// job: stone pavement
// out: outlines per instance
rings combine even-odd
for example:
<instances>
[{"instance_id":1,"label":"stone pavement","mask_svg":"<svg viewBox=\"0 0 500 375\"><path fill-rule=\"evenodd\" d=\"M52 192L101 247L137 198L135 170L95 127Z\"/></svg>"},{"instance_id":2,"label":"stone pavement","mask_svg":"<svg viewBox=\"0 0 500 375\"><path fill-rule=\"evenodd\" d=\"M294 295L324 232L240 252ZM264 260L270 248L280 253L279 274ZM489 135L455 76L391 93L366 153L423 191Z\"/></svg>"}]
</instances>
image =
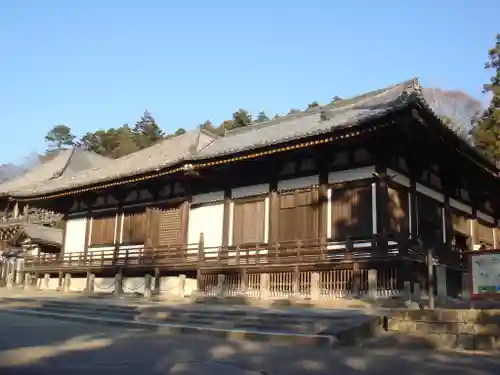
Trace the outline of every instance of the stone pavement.
<instances>
[{"instance_id":1,"label":"stone pavement","mask_svg":"<svg viewBox=\"0 0 500 375\"><path fill-rule=\"evenodd\" d=\"M490 375L497 374L500 367L500 358L496 355L418 350L409 351L392 348L365 349L361 348L325 349L292 348L268 343L239 342L189 335L175 336L130 329L97 326L0 313L0 374L28 375L41 374L65 375L69 373L73 375L88 374L99 375L119 373L123 375L175 374L184 375L197 375L215 373L222 375L265 374L273 375L324 374L354 375L373 374L438 375Z\"/></svg>"}]
</instances>

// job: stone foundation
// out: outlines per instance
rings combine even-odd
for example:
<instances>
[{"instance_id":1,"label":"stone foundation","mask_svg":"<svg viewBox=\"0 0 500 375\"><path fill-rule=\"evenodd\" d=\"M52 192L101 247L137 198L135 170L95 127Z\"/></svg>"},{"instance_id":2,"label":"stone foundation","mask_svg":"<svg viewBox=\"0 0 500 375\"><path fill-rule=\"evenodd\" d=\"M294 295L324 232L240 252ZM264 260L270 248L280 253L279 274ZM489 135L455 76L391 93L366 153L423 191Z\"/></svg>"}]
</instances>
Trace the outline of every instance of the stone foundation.
<instances>
[{"instance_id":1,"label":"stone foundation","mask_svg":"<svg viewBox=\"0 0 500 375\"><path fill-rule=\"evenodd\" d=\"M442 347L453 348L459 348L467 350L483 350L500 349L500 310L451 310L445 309L423 310L398 310L394 309L387 312L384 318L384 325L387 331L400 332L422 336Z\"/></svg>"}]
</instances>

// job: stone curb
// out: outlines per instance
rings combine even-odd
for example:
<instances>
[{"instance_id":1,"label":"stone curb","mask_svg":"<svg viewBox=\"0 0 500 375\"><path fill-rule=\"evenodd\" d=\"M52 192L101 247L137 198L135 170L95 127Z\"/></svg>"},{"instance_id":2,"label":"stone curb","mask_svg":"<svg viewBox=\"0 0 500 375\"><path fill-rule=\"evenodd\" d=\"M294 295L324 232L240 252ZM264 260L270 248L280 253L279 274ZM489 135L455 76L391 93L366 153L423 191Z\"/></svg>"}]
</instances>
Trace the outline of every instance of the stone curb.
<instances>
[{"instance_id":1,"label":"stone curb","mask_svg":"<svg viewBox=\"0 0 500 375\"><path fill-rule=\"evenodd\" d=\"M132 321L117 319L92 317L73 314L62 314L24 309L7 308L9 309L1 309L0 313L18 314L41 317L52 318L63 320L85 323L94 323L106 325L131 328L150 329L161 333L180 334L197 334L212 337L243 341L256 341L276 343L292 345L305 345L313 347L333 347L340 344L336 337L332 335L318 335L296 334L272 332L247 331L243 330L226 330L217 328L170 324L160 324L156 323Z\"/></svg>"}]
</instances>

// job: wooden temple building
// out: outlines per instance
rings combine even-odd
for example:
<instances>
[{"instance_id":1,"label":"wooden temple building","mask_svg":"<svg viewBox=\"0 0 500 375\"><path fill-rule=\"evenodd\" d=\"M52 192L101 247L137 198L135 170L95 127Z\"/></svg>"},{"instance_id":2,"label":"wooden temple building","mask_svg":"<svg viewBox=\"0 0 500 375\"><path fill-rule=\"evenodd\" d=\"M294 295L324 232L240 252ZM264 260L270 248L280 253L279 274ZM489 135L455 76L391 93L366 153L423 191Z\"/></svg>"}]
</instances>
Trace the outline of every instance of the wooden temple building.
<instances>
[{"instance_id":1,"label":"wooden temple building","mask_svg":"<svg viewBox=\"0 0 500 375\"><path fill-rule=\"evenodd\" d=\"M70 273L74 279L90 274L108 278L118 273L126 277L141 277L145 275L184 275L197 280L198 289L207 290L217 282L217 275L224 274L228 288L247 291L258 290L264 273L274 292L310 294L310 278L318 274L322 295L327 296L365 293L368 289L370 270L376 270L376 285L380 294L393 295L401 291L405 282L418 283L425 289L427 271L424 257L431 248L435 265L446 279L448 295L456 295L461 287L461 279L465 269L464 250L497 247L500 200L497 168L441 122L425 100L417 80L413 79L377 91L231 131L222 138L200 128L116 160L109 161L81 172L56 178L11 192L11 197L18 202L62 213L65 221L62 251L50 259L41 254L26 258L24 272L34 275L50 274L53 278Z\"/></svg>"}]
</instances>

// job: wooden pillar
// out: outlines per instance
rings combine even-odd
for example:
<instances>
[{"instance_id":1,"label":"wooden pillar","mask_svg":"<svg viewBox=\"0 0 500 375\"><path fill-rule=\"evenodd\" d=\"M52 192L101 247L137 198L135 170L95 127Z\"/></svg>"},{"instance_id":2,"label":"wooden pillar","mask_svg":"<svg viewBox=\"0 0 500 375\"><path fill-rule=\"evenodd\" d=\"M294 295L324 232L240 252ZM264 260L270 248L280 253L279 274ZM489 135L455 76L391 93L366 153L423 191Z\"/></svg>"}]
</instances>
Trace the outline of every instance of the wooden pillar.
<instances>
[{"instance_id":1,"label":"wooden pillar","mask_svg":"<svg viewBox=\"0 0 500 375\"><path fill-rule=\"evenodd\" d=\"M388 182L387 167L378 164L376 167L376 172L379 176L376 180L376 187L375 200L376 214L377 232L379 239L378 244L380 252L387 252L388 248L388 229L389 225L388 220Z\"/></svg>"},{"instance_id":2,"label":"wooden pillar","mask_svg":"<svg viewBox=\"0 0 500 375\"><path fill-rule=\"evenodd\" d=\"M222 248L226 250L229 244L230 227L231 215L231 189L226 188L224 192L223 211L223 227L222 244Z\"/></svg>"},{"instance_id":3,"label":"wooden pillar","mask_svg":"<svg viewBox=\"0 0 500 375\"><path fill-rule=\"evenodd\" d=\"M326 242L328 230L327 226L329 221L328 218L328 174L326 170L322 170L319 177L320 181L318 192L319 208L319 222L318 235L321 242Z\"/></svg>"},{"instance_id":4,"label":"wooden pillar","mask_svg":"<svg viewBox=\"0 0 500 375\"><path fill-rule=\"evenodd\" d=\"M412 178L410 182L409 195L410 217L410 238L414 240L418 237L418 201L416 187L416 181Z\"/></svg>"},{"instance_id":5,"label":"wooden pillar","mask_svg":"<svg viewBox=\"0 0 500 375\"><path fill-rule=\"evenodd\" d=\"M270 220L269 227L270 234L269 235L269 242L277 242L279 238L278 237L278 230L279 208L279 194L274 188L270 193L270 197L269 201L270 201L269 207L270 211L269 216Z\"/></svg>"},{"instance_id":6,"label":"wooden pillar","mask_svg":"<svg viewBox=\"0 0 500 375\"><path fill-rule=\"evenodd\" d=\"M449 196L445 194L444 201L442 211L442 244L441 248L444 253L439 255L443 257L443 261L439 261L442 263L450 263L458 265L459 261L455 256L452 250L453 236L453 224L451 218L451 211L449 201Z\"/></svg>"},{"instance_id":7,"label":"wooden pillar","mask_svg":"<svg viewBox=\"0 0 500 375\"><path fill-rule=\"evenodd\" d=\"M198 292L202 292L204 288L202 281L202 277L201 270L204 259L204 234L200 233L199 241L198 246L198 255L197 276L197 290Z\"/></svg>"},{"instance_id":8,"label":"wooden pillar","mask_svg":"<svg viewBox=\"0 0 500 375\"><path fill-rule=\"evenodd\" d=\"M405 284L411 285L413 282L414 276L413 274L412 263L408 255L408 249L410 241L406 233L399 233L397 238L398 246L398 256L399 260L398 265L396 276L397 290L401 291L405 290Z\"/></svg>"},{"instance_id":9,"label":"wooden pillar","mask_svg":"<svg viewBox=\"0 0 500 375\"><path fill-rule=\"evenodd\" d=\"M292 274L292 286L293 294L294 296L298 296L300 293L300 273L298 265L294 265L293 271Z\"/></svg>"}]
</instances>

